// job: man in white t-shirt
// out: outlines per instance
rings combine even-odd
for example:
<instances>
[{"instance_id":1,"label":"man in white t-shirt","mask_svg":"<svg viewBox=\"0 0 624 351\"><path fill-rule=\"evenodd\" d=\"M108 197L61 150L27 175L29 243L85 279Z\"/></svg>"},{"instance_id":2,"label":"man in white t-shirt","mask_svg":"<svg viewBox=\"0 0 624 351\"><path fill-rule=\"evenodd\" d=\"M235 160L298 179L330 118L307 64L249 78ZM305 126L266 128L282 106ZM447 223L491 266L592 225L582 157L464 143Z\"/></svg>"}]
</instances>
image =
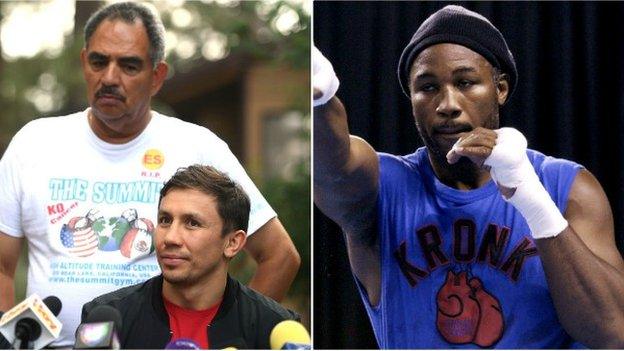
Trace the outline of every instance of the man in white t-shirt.
<instances>
[{"instance_id":1,"label":"man in white t-shirt","mask_svg":"<svg viewBox=\"0 0 624 351\"><path fill-rule=\"evenodd\" d=\"M151 99L161 88L168 69L164 60L164 29L159 18L142 5L134 3L117 3L101 9L90 18L85 28L85 47L80 54L90 108L68 116L38 119L29 123L16 134L0 162L0 312L14 305L14 273L23 242L27 240L29 249L28 294L37 293L41 296L57 295L64 305L59 316L64 326L60 337L53 346L71 346L83 304L101 294L143 281L160 273L154 254L153 237L159 192L164 182L180 167L198 163L214 166L242 185L251 200L248 240L245 249L259 264L249 286L279 301L284 296L298 270L300 258L285 229L226 144L209 130L150 110Z\"/></svg>"}]
</instances>

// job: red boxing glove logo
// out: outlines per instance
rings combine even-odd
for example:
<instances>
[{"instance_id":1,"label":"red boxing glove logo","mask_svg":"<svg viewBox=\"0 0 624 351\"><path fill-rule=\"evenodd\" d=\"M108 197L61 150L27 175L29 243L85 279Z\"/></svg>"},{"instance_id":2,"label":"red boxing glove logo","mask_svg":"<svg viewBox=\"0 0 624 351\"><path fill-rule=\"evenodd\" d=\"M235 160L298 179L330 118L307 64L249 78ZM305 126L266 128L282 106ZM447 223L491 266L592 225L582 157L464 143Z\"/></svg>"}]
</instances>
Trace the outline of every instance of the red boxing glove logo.
<instances>
[{"instance_id":1,"label":"red boxing glove logo","mask_svg":"<svg viewBox=\"0 0 624 351\"><path fill-rule=\"evenodd\" d=\"M480 313L478 302L470 298L472 291L471 287L468 285L466 272L462 272L456 275L451 271L449 271L444 284L439 291L437 295L438 308L436 325L441 334L448 342L456 344L463 344L472 342L477 331Z\"/></svg>"},{"instance_id":2,"label":"red boxing glove logo","mask_svg":"<svg viewBox=\"0 0 624 351\"><path fill-rule=\"evenodd\" d=\"M493 345L501 338L504 327L504 322L502 313L502 309L498 300L489 293L483 289L483 284L480 279L475 277L475 278L470 279L469 284L473 289L474 296L479 304L481 313L479 321L479 326L473 342L474 343L482 347L488 347Z\"/></svg>"},{"instance_id":3,"label":"red boxing glove logo","mask_svg":"<svg viewBox=\"0 0 624 351\"><path fill-rule=\"evenodd\" d=\"M445 282L438 292L437 297L437 303L438 307L436 323L437 329L446 341L455 344L461 344L474 343L481 347L488 347L493 345L501 338L504 326L501 306L497 299L487 292L479 278L468 279L465 271L458 274L448 271Z\"/></svg>"}]
</instances>

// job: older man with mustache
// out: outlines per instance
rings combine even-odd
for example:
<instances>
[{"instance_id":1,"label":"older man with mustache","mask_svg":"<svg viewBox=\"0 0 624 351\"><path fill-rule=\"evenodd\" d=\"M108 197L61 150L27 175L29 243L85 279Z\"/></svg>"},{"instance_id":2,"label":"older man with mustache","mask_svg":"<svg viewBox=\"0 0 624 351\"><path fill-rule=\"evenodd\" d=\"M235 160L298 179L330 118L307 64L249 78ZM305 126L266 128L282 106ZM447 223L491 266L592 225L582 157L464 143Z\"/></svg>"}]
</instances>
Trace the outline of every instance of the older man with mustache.
<instances>
[{"instance_id":1,"label":"older man with mustache","mask_svg":"<svg viewBox=\"0 0 624 351\"><path fill-rule=\"evenodd\" d=\"M80 55L90 108L68 116L38 119L28 124L16 134L0 163L0 312L14 305L14 273L23 242L27 239L29 251L28 294L58 295L64 303L60 318L64 326L62 335L52 346L65 347L73 345L73 332L79 323L81 305L97 296L121 287L139 283L160 273L154 252L154 232L159 192L164 183L178 168L196 163L213 166L226 173L244 188L251 200L251 208L246 251L259 263L250 287L278 300L284 296L298 269L300 258L285 229L226 144L209 130L151 110L151 99L161 88L168 71L164 58L164 30L161 20L142 5L135 3L117 3L105 7L94 14L85 26L85 46Z\"/></svg>"}]
</instances>

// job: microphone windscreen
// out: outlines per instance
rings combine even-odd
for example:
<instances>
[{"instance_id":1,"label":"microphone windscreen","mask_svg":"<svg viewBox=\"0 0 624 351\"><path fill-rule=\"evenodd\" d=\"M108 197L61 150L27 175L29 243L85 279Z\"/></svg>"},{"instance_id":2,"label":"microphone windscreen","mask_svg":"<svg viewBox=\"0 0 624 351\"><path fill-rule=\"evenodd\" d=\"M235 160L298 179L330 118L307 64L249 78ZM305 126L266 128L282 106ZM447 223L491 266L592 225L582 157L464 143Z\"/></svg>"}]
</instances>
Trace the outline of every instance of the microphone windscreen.
<instances>
[{"instance_id":1,"label":"microphone windscreen","mask_svg":"<svg viewBox=\"0 0 624 351\"><path fill-rule=\"evenodd\" d=\"M76 341L73 349L120 349L119 341L116 333L114 329L114 322L110 321L106 322L84 323L79 325L76 331Z\"/></svg>"},{"instance_id":2,"label":"microphone windscreen","mask_svg":"<svg viewBox=\"0 0 624 351\"><path fill-rule=\"evenodd\" d=\"M121 330L122 324L122 320L120 312L116 309L108 305L99 305L92 310L87 316L84 323L112 322L114 323L115 330Z\"/></svg>"},{"instance_id":3,"label":"microphone windscreen","mask_svg":"<svg viewBox=\"0 0 624 351\"><path fill-rule=\"evenodd\" d=\"M302 324L296 321L290 320L286 320L277 324L273 329L270 335L270 347L274 350L280 350L287 344L310 344L311 342L310 335Z\"/></svg>"},{"instance_id":4,"label":"microphone windscreen","mask_svg":"<svg viewBox=\"0 0 624 351\"><path fill-rule=\"evenodd\" d=\"M189 349L196 350L201 349L199 345L194 341L190 339L184 338L179 338L181 339L176 339L169 342L165 347L165 349Z\"/></svg>"},{"instance_id":5,"label":"microphone windscreen","mask_svg":"<svg viewBox=\"0 0 624 351\"><path fill-rule=\"evenodd\" d=\"M43 302L50 310L55 316L58 316L62 308L62 303L58 297L54 296L49 296L45 298L44 297Z\"/></svg>"}]
</instances>

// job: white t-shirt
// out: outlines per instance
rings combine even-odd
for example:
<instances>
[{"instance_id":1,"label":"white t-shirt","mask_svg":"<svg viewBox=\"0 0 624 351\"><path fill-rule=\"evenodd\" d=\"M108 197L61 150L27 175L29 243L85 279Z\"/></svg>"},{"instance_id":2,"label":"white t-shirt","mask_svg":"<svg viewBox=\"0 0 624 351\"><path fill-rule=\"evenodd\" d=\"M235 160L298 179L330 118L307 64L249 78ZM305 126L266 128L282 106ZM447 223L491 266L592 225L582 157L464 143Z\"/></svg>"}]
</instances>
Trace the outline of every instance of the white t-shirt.
<instances>
[{"instance_id":1,"label":"white t-shirt","mask_svg":"<svg viewBox=\"0 0 624 351\"><path fill-rule=\"evenodd\" d=\"M54 295L61 299L63 306L59 317L63 325L61 336L53 345L60 346L73 345L75 330L79 324L82 305L99 295L146 280L160 272L154 253L152 236L156 220L159 193L164 183L178 168L197 163L211 165L227 174L245 189L251 200L251 209L248 232L252 233L276 215L250 179L225 142L205 128L154 112L147 128L134 140L122 145L106 143L97 137L88 125L87 110L67 116L37 119L24 126L14 137L0 162L0 231L15 237L26 237L29 246L28 295L36 293L43 297Z\"/></svg>"}]
</instances>

